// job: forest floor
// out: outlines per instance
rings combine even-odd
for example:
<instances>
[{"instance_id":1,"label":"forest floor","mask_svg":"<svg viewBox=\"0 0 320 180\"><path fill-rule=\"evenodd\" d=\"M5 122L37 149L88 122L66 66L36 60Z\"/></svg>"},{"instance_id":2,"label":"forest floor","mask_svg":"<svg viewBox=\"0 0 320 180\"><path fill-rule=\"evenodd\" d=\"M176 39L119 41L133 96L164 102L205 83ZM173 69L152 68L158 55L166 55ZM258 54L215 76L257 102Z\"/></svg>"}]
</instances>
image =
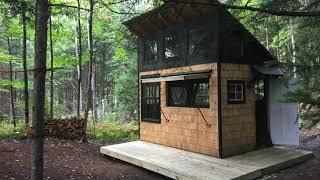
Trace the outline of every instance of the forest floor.
<instances>
[{"instance_id":1,"label":"forest floor","mask_svg":"<svg viewBox=\"0 0 320 180\"><path fill-rule=\"evenodd\" d=\"M76 179L78 180L93 179L103 180L108 179L135 179L137 180L166 179L165 177L144 169L100 154L99 149L100 145L92 143L83 143L75 141L48 138L45 142L45 150L44 177L48 180L67 180ZM31 139L24 139L22 140L0 140L0 180L22 180L31 178Z\"/></svg>"},{"instance_id":2,"label":"forest floor","mask_svg":"<svg viewBox=\"0 0 320 180\"><path fill-rule=\"evenodd\" d=\"M157 174L138 167L100 154L99 149L100 145L93 143L83 143L75 141L48 138L45 142L45 154L44 175L45 179L51 180L78 179L97 179L101 180L106 179L128 179L147 180L168 179L163 176ZM0 140L0 179L14 179L18 180L23 179L30 179L31 165L31 139L23 139L21 140ZM310 180L315 179L320 179L320 129L316 129L308 132L303 132L301 138L301 145L297 148L312 151L314 154L314 158L296 166L262 177L262 179L291 179L295 180L306 179Z\"/></svg>"}]
</instances>

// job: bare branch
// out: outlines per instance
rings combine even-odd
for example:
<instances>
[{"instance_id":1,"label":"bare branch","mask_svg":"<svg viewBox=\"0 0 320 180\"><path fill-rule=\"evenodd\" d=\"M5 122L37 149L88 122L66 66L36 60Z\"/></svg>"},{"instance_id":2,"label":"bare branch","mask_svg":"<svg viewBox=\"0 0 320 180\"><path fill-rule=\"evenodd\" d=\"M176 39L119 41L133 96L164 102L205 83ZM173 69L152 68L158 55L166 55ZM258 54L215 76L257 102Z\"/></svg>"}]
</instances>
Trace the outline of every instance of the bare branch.
<instances>
[{"instance_id":1,"label":"bare branch","mask_svg":"<svg viewBox=\"0 0 320 180\"><path fill-rule=\"evenodd\" d=\"M256 7L248 6L244 6L234 5L216 2L191 2L187 0L183 1L184 0L166 0L163 2L168 3L173 3L171 2L179 3L190 4L205 5L210 6L219 7L227 9L231 9L246 10L254 12L259 12L268 14L273 15L280 16L299 17L319 17L320 15L320 11L294 11L282 10L278 10L266 8Z\"/></svg>"},{"instance_id":2,"label":"bare branch","mask_svg":"<svg viewBox=\"0 0 320 180\"><path fill-rule=\"evenodd\" d=\"M110 11L117 14L133 15L141 14L142 13L138 13L132 12L134 13L128 12L119 12L115 10L114 10L108 6L110 6L110 4L107 4L102 1L101 4ZM123 2L125 2L124 0Z\"/></svg>"},{"instance_id":3,"label":"bare branch","mask_svg":"<svg viewBox=\"0 0 320 180\"><path fill-rule=\"evenodd\" d=\"M62 4L50 4L50 6L57 7L71 8L85 10L85 11L89 11L91 10L82 7L78 8L80 7L70 5Z\"/></svg>"}]
</instances>

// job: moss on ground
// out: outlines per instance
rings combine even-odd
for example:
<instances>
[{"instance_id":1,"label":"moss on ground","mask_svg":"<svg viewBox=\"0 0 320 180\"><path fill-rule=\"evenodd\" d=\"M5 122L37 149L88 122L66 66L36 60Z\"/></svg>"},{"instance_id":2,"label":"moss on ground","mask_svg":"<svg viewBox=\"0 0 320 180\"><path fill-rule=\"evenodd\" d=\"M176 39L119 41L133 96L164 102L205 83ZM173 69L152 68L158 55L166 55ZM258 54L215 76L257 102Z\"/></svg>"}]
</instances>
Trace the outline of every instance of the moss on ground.
<instances>
[{"instance_id":1,"label":"moss on ground","mask_svg":"<svg viewBox=\"0 0 320 180\"><path fill-rule=\"evenodd\" d=\"M92 125L88 127L88 129L87 133L88 139L93 140L99 143L109 142L130 141L138 140L138 127L135 123L119 124L111 122L100 122L95 129Z\"/></svg>"},{"instance_id":2,"label":"moss on ground","mask_svg":"<svg viewBox=\"0 0 320 180\"><path fill-rule=\"evenodd\" d=\"M19 139L25 137L25 128L24 123L18 123L15 129L13 125L14 124L10 124L2 122L0 124L0 139Z\"/></svg>"}]
</instances>

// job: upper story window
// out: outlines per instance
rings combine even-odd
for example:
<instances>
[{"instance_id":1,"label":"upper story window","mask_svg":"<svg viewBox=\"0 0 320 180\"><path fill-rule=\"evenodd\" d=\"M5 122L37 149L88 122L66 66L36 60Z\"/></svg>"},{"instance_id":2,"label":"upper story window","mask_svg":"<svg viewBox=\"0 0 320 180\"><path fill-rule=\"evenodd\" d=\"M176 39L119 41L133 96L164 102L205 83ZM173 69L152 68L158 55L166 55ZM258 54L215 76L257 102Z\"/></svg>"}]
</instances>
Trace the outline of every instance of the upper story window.
<instances>
[{"instance_id":1,"label":"upper story window","mask_svg":"<svg viewBox=\"0 0 320 180\"><path fill-rule=\"evenodd\" d=\"M183 44L184 46L183 40L183 36L180 35L176 32L172 32L164 37L164 56L165 60L176 59L181 59L183 56Z\"/></svg>"},{"instance_id":2,"label":"upper story window","mask_svg":"<svg viewBox=\"0 0 320 180\"><path fill-rule=\"evenodd\" d=\"M201 26L199 27L193 28L188 31L188 41L189 39L188 48L188 54L194 56L209 57L213 57L214 54L216 50L215 47L215 40L216 40L214 32L207 26Z\"/></svg>"},{"instance_id":3,"label":"upper story window","mask_svg":"<svg viewBox=\"0 0 320 180\"><path fill-rule=\"evenodd\" d=\"M157 55L158 49L158 45L156 40L146 40L144 44L144 64L147 65L152 65L156 63L157 61Z\"/></svg>"},{"instance_id":4,"label":"upper story window","mask_svg":"<svg viewBox=\"0 0 320 180\"><path fill-rule=\"evenodd\" d=\"M209 106L209 86L208 79L197 79L193 80L177 81L168 82L168 106L187 107L199 107L208 108Z\"/></svg>"},{"instance_id":5,"label":"upper story window","mask_svg":"<svg viewBox=\"0 0 320 180\"><path fill-rule=\"evenodd\" d=\"M246 101L245 82L246 81L234 80L229 80L227 81L227 85L228 103L231 104L244 104Z\"/></svg>"}]
</instances>

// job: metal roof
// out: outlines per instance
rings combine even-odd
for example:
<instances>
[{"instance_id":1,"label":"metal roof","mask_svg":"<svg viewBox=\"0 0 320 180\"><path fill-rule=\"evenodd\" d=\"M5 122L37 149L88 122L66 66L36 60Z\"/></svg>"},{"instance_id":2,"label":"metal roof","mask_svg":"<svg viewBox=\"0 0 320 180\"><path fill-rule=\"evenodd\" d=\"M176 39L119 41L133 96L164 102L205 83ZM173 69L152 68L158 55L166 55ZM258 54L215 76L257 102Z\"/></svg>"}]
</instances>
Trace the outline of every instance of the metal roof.
<instances>
[{"instance_id":1,"label":"metal roof","mask_svg":"<svg viewBox=\"0 0 320 180\"><path fill-rule=\"evenodd\" d=\"M282 69L278 67L262 66L253 66L253 68L261 74L265 75L278 76L283 76L284 74L283 70Z\"/></svg>"}]
</instances>

